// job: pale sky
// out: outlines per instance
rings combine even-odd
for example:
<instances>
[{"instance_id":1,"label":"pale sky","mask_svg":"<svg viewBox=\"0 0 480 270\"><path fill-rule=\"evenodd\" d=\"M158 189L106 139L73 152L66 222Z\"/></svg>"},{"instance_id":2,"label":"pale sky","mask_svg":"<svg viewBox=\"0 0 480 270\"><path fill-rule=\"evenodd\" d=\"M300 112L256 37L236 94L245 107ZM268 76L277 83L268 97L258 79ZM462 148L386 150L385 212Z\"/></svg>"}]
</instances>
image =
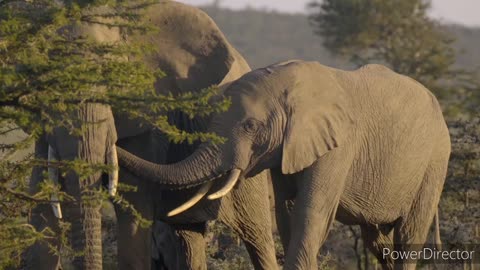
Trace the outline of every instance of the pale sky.
<instances>
[{"instance_id":1,"label":"pale sky","mask_svg":"<svg viewBox=\"0 0 480 270\"><path fill-rule=\"evenodd\" d=\"M445 22L452 22L472 26L480 26L480 0L432 0L432 7L431 16ZM220 0L221 6L236 9L241 9L247 6L264 9L292 13L305 12L305 6L311 0ZM214 0L177 0L177 1L194 5L199 5L212 3Z\"/></svg>"}]
</instances>

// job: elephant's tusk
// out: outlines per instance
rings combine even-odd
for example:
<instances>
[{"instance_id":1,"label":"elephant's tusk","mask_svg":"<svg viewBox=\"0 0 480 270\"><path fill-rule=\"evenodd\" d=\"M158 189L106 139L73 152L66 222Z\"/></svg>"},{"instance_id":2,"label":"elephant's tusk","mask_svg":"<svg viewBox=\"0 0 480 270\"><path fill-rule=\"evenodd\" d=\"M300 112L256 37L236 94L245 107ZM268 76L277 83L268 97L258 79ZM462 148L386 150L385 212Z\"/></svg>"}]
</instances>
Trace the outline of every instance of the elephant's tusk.
<instances>
[{"instance_id":1,"label":"elephant's tusk","mask_svg":"<svg viewBox=\"0 0 480 270\"><path fill-rule=\"evenodd\" d=\"M62 212L61 207L59 202L53 202L51 204L55 217L59 218L57 219L62 219ZM51 198L52 201L58 201L58 197L56 195L52 195Z\"/></svg>"},{"instance_id":2,"label":"elephant's tusk","mask_svg":"<svg viewBox=\"0 0 480 270\"><path fill-rule=\"evenodd\" d=\"M229 177L224 187L214 193L209 195L208 198L210 200L214 200L222 197L229 193L235 185L238 180L241 173L241 170L239 169L233 169L231 172Z\"/></svg>"},{"instance_id":3,"label":"elephant's tusk","mask_svg":"<svg viewBox=\"0 0 480 270\"><path fill-rule=\"evenodd\" d=\"M180 206L169 212L168 211L167 217L171 217L183 212L187 210L197 203L198 201L202 199L209 190L213 184L213 180L202 185L200 188L193 197L186 202Z\"/></svg>"},{"instance_id":4,"label":"elephant's tusk","mask_svg":"<svg viewBox=\"0 0 480 270\"><path fill-rule=\"evenodd\" d=\"M58 201L58 197L57 194L52 194L51 197L51 201L56 201L51 203L52 208L55 216L56 217L60 219L62 218L62 212L60 204ZM58 181L59 175L58 168L53 167L49 166L48 168L48 172L49 178L53 181L55 185L58 185ZM48 161L56 161L57 159L56 153L54 149L49 145L48 150Z\"/></svg>"},{"instance_id":5,"label":"elephant's tusk","mask_svg":"<svg viewBox=\"0 0 480 270\"><path fill-rule=\"evenodd\" d=\"M118 183L118 177L119 173L118 164L118 158L117 154L116 145L112 145L107 153L107 164L110 165L114 166L115 168L114 170L110 172L109 177L108 191L110 196L114 196L116 194Z\"/></svg>"}]
</instances>

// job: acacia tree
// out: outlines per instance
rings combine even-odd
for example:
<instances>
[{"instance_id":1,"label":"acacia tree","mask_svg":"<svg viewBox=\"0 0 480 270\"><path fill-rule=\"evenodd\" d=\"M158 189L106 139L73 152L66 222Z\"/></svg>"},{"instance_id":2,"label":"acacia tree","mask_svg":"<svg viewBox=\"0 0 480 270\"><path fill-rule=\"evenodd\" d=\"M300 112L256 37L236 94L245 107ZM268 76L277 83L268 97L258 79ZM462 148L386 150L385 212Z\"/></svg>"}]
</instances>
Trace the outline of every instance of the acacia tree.
<instances>
[{"instance_id":1,"label":"acacia tree","mask_svg":"<svg viewBox=\"0 0 480 270\"><path fill-rule=\"evenodd\" d=\"M100 43L88 38L73 38L67 33L70 26L87 22L96 23L119 28L124 35L132 31L155 31L155 29L138 22L143 9L155 0L122 1L108 0L67 0L63 2L52 0L0 0L0 153L2 158L0 162L0 268L18 266L23 251L37 241L58 238L65 242L65 231L69 224L63 224L65 229L60 235L47 228L43 231L37 231L27 223L27 215L32 208L40 204L51 203L51 194L59 194L59 200L72 199L44 175L45 181L36 194L29 194L27 187L31 169L35 166L53 166L65 171L73 170L81 177L101 171L108 172L114 168L101 164L89 164L81 160L52 162L36 159L31 155L22 155L18 158L20 152L27 151L38 138L56 127L64 127L74 134L84 132L82 127L96 123L82 123L79 129L73 113L83 104L91 102L109 105L115 111L121 112L140 118L165 132L170 139L176 142L201 140L205 141L222 142L215 134L201 133L187 133L168 123L165 113L174 110L181 110L191 115L202 115L225 110L229 105L228 99L212 103L211 98L217 91L213 87L196 94L188 93L180 96L160 95L155 92L153 85L157 78L165 75L159 70L151 70L140 60L143 53L153 48L132 44L116 43L110 44ZM136 211L125 201L117 197L113 200L129 209L142 220ZM109 6L108 12L97 12L95 8L102 5ZM99 197L109 199L107 192L98 190ZM6 140L19 134L24 134L11 140ZM52 252L58 252L52 246Z\"/></svg>"},{"instance_id":2,"label":"acacia tree","mask_svg":"<svg viewBox=\"0 0 480 270\"><path fill-rule=\"evenodd\" d=\"M314 1L309 4L312 11L310 21L316 33L323 37L325 47L335 54L346 57L358 66L370 63L379 63L387 65L399 73L412 77L419 81L441 98L449 113L472 111L476 105L471 103L473 96L479 97L479 86L477 82L475 73L459 69L454 66L456 58L456 52L453 48L454 38L448 33L444 31L438 23L426 15L431 6L430 0L325 0L320 2Z\"/></svg>"}]
</instances>

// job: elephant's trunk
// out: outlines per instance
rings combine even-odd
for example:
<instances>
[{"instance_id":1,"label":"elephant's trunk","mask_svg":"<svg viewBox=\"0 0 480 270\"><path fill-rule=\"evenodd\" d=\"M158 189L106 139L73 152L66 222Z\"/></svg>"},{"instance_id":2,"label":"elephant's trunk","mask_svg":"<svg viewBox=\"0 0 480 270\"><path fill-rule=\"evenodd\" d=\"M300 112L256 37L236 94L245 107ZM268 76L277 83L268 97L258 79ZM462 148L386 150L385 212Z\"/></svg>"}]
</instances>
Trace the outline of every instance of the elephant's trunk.
<instances>
[{"instance_id":1,"label":"elephant's trunk","mask_svg":"<svg viewBox=\"0 0 480 270\"><path fill-rule=\"evenodd\" d=\"M118 147L117 149L119 164L138 176L173 189L181 189L196 186L210 181L224 174L230 168L221 168L221 160L217 147L202 145L199 149L186 159L174 164L165 165L152 163L142 159Z\"/></svg>"},{"instance_id":2,"label":"elephant's trunk","mask_svg":"<svg viewBox=\"0 0 480 270\"><path fill-rule=\"evenodd\" d=\"M64 203L67 208L63 213L67 221L71 223L71 245L74 251L80 253L75 255L73 262L75 269L85 269L102 270L102 256L101 213L102 199L98 191L102 184L102 172L99 171L85 177L80 177L77 172L69 171L65 177L65 191L76 199L74 203ZM115 153L111 151L116 141L116 133L113 116L109 107L99 104L87 103L76 112L80 124L85 125L81 137L69 136L63 141L57 141L56 146L64 149L60 157L66 160L79 159L90 164L102 164L106 162L110 165L116 165ZM117 182L115 171L110 174L111 183Z\"/></svg>"},{"instance_id":3,"label":"elephant's trunk","mask_svg":"<svg viewBox=\"0 0 480 270\"><path fill-rule=\"evenodd\" d=\"M98 195L96 196L94 191L85 190L82 186L78 189L78 183L89 183L96 182L102 175L99 173L91 177L95 179L85 179L79 180L77 176L72 173L67 176L66 182L67 184L67 189L71 188L75 190L69 194L74 194L76 201L65 203L66 207L65 215L67 220L71 223L71 246L75 252L80 252L74 257L73 264L75 269L83 269L102 270L102 246L101 223L101 200Z\"/></svg>"},{"instance_id":4,"label":"elephant's trunk","mask_svg":"<svg viewBox=\"0 0 480 270\"><path fill-rule=\"evenodd\" d=\"M85 240L85 255L79 258L84 262L84 269L89 269L102 270L102 237L100 204L97 203L97 205L81 205L81 211L82 209L85 217L83 224L84 228Z\"/></svg>"}]
</instances>

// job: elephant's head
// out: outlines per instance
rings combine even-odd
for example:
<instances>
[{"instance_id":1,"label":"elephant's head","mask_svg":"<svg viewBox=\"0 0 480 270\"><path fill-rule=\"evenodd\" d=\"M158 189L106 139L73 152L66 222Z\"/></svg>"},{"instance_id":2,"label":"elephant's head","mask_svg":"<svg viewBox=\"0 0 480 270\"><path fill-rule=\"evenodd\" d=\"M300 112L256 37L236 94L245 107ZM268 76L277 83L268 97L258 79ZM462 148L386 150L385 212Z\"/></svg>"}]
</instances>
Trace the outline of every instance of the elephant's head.
<instances>
[{"instance_id":1,"label":"elephant's head","mask_svg":"<svg viewBox=\"0 0 480 270\"><path fill-rule=\"evenodd\" d=\"M208 199L215 199L224 195L233 187L240 176L251 176L265 169L279 167L284 174L292 174L301 171L330 150L344 143L352 124L348 98L343 89L339 84L333 70L314 62L290 61L248 73L230 85L224 94L232 99L232 104L227 112L219 114L213 118L210 130L227 139L226 143L219 145L203 144L191 157L172 165L158 165L141 160L121 149L118 150L120 164L140 176L171 187L185 187L204 184L203 195L210 186L213 180L224 174L230 174L229 179L221 190L209 195Z\"/></svg>"}]
</instances>

